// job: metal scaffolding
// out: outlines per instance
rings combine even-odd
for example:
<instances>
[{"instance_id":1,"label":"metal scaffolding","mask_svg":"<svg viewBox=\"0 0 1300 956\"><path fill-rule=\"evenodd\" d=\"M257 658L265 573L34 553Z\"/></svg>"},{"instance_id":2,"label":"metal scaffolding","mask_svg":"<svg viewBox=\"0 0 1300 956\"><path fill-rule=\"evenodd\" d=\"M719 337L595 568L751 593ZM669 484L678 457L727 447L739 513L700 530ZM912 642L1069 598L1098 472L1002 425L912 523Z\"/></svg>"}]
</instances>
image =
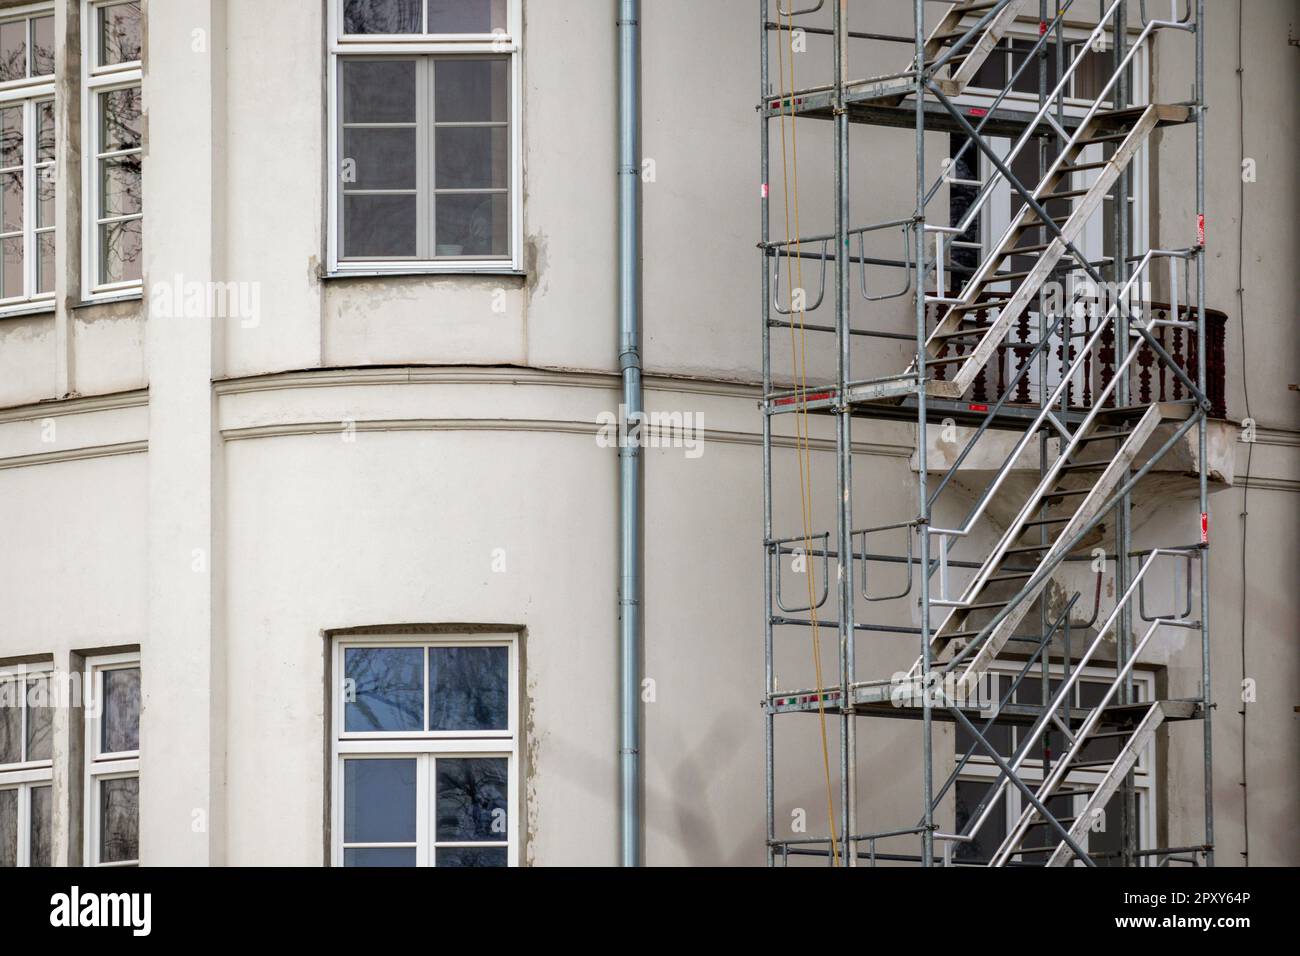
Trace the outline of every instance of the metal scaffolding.
<instances>
[{"instance_id":1,"label":"metal scaffolding","mask_svg":"<svg viewBox=\"0 0 1300 956\"><path fill-rule=\"evenodd\" d=\"M1146 0L991 0L934 5L908 0L913 30L895 35L849 28L849 12L882 14L889 0L760 0L761 64L764 574L767 850L769 866L815 856L835 866L892 861L937 865L1213 864L1208 589L1207 415L1204 203L1204 0L1172 0L1167 17L1153 16ZM1204 730L1204 837L1193 846L1159 846L1153 832L1140 839L1135 774L1161 727L1196 726ZM1184 248L1152 248L1131 219L1138 158L1155 151L1154 130L1194 126L1197 233ZM859 767L859 719L918 721L921 792L915 821L864 821L860 781L888 768ZM1201 540L1138 549L1133 541L1133 491L1169 451L1196 441ZM821 720L828 833L778 833L777 720L809 720ZM892 516L863 501L853 479L854 424L874 420L914 423L915 509ZM857 225L852 220L851 132L862 131L855 155L875 155L914 130L913 213ZM800 234L797 129L820 123L832 126L833 229ZM1199 632L1200 682L1194 697L1166 698L1135 679L1151 641L1163 630ZM1186 45L1177 55L1196 58L1192 99L1162 104L1134 83L1135 62L1149 63L1157 36ZM834 528L816 528L812 459L812 427L834 429ZM815 687L779 688L777 645L810 635L817 673ZM775 513L774 447L799 455L800 528ZM1186 576L1186 608L1147 614L1152 570L1172 566ZM982 795L949 832L940 820L966 769L984 767ZM795 88L795 56L814 57L817 45L831 49L830 82ZM916 662L904 674L882 674L880 641L918 641ZM936 768L934 730L938 721L955 725L954 767ZM1090 836L1116 805L1121 819L1116 850L1090 846ZM926 173L935 132L951 134L940 174ZM822 677L820 629L837 636L833 676ZM902 257L868 256L868 243L902 234ZM932 429L944 429L951 446L932 475L929 458ZM981 472L961 471L981 442L1001 459ZM789 336L790 379L773 369L777 331ZM879 569L889 567L905 582L891 594L871 593ZM894 269L899 278L882 292L869 290L868 270ZM961 522L935 525L938 506L969 509ZM1101 611L1101 582L1108 570L1114 575L1114 607ZM1062 580L1092 574L1097 586L1063 593ZM774 237L772 204L784 199L784 236ZM886 71L861 66L903 45ZM802 285L803 266L821 281L815 300ZM906 542L902 551L872 550L887 535ZM807 314L826 305L834 321L808 322ZM870 176L887 176L891 160L883 157ZM899 623L901 603L914 609L911 623ZM807 595L787 597L792 580Z\"/></svg>"}]
</instances>

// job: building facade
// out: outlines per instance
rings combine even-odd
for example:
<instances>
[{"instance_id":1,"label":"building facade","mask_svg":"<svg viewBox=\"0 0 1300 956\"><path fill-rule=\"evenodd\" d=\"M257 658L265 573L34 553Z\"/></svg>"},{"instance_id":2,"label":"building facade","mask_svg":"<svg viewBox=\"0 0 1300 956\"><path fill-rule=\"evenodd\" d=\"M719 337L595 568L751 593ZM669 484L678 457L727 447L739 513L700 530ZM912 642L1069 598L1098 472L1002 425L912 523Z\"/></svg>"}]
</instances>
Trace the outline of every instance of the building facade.
<instances>
[{"instance_id":1,"label":"building facade","mask_svg":"<svg viewBox=\"0 0 1300 956\"><path fill-rule=\"evenodd\" d=\"M616 5L575 0L54 0L0 4L0 276L0 689L0 862L22 865L610 865L618 858L618 496L617 169ZM643 344L647 411L659 416L645 451L644 734L646 857L650 864L756 864L765 860L760 460L758 42L753 2L658 0L643 5ZM1295 795L1300 748L1296 693L1300 507L1300 396L1296 396L1297 192L1289 159L1300 146L1293 8L1282 0L1208 9L1208 305L1225 316L1225 417L1216 431L1210 535L1216 863L1300 861ZM1161 738L1138 776L1148 845L1174 846L1200 839L1199 747ZM860 794L878 829L910 825L921 789L913 729L903 721L860 741ZM1189 244L1196 220L1185 142L1172 133L1149 149L1135 219L1155 243ZM902 422L857 425L855 480L895 511L912 491L914 438ZM873 220L889 217L914 179L907 131L853 147ZM812 722L790 731L779 817L824 817L819 742ZM1189 490L1175 467L1138 497L1136 527L1176 534ZM1171 639L1138 680L1200 692L1186 650ZM1189 67L1158 44L1138 74L1146 89L1186 90ZM878 0L852 5L862 29L907 33L911 5ZM825 170L803 171L805 233L817 233L832 214ZM916 643L885 638L863 665L884 676L911 662ZM807 649L789 647L781 686L808 686ZM828 473L829 426L813 423L813 472ZM1151 602L1191 599L1176 580L1155 586ZM938 173L951 143L934 133L925 160ZM781 458L775 480L798 493L797 463ZM834 523L822 494L817 526ZM810 59L798 83L818 81Z\"/></svg>"}]
</instances>

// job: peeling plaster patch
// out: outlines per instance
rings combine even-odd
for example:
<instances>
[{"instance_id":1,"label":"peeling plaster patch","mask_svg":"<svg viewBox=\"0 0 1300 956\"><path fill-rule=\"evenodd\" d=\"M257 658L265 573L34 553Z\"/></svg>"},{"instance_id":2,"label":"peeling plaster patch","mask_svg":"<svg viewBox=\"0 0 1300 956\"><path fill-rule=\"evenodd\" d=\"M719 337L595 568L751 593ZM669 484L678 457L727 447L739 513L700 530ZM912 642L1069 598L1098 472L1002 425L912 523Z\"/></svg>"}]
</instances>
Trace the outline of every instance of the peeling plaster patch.
<instances>
[{"instance_id":1,"label":"peeling plaster patch","mask_svg":"<svg viewBox=\"0 0 1300 956\"><path fill-rule=\"evenodd\" d=\"M547 239L544 233L536 233L527 237L525 241L525 270L527 274L526 285L527 291L532 294L537 292L541 276L546 272L548 263L547 256Z\"/></svg>"},{"instance_id":2,"label":"peeling plaster patch","mask_svg":"<svg viewBox=\"0 0 1300 956\"><path fill-rule=\"evenodd\" d=\"M539 821L537 790L537 770L543 736L536 731L534 702L537 694L537 686L535 674L527 678L523 706L524 713L523 728L526 743L525 792L526 819L525 824L525 861L527 866L535 866L536 841Z\"/></svg>"}]
</instances>

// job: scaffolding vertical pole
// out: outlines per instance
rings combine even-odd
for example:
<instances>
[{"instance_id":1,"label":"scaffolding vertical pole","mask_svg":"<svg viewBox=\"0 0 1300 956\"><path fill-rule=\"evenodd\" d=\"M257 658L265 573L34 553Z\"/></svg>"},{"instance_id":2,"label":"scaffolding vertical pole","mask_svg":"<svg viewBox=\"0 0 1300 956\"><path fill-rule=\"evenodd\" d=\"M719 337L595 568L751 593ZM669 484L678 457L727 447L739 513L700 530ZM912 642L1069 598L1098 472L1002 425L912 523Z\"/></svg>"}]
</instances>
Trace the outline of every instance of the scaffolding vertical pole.
<instances>
[{"instance_id":1,"label":"scaffolding vertical pole","mask_svg":"<svg viewBox=\"0 0 1300 956\"><path fill-rule=\"evenodd\" d=\"M767 244L770 240L770 125L765 106L769 92L770 55L767 25L768 0L759 0L760 56L760 117L761 239L760 256L761 278L762 380L763 395L762 449L764 588L764 644L765 778L767 859L769 867L775 866L775 765L774 716L770 707L771 695L775 692L772 608L772 561L769 542L773 539L772 505L772 449L771 418L767 404L767 396L771 390L771 343L770 339L771 291L768 280L768 255Z\"/></svg>"},{"instance_id":2,"label":"scaffolding vertical pole","mask_svg":"<svg viewBox=\"0 0 1300 956\"><path fill-rule=\"evenodd\" d=\"M1048 43L1044 43L1038 54L1038 102L1040 111L1046 105L1048 85L1047 68ZM1049 398L1048 372L1051 352L1045 348L1039 351L1039 405L1047 405ZM1050 698L1050 649L1044 648L1041 658L1040 699L1045 710ZM1048 335L1047 292L1045 283L1038 292L1038 341L1042 342ZM1044 427L1039 433L1039 482L1046 478L1049 431ZM1038 141L1038 160L1037 179L1041 183L1046 176L1048 165L1048 139L1041 136ZM1039 542L1045 555L1049 540L1048 526L1046 522L1049 506L1045 500L1040 504L1038 518L1043 521L1039 528ZM1045 596L1039 599L1039 635L1046 635L1048 627L1048 608ZM1047 0L1039 0L1039 14L1040 34L1045 30L1047 19ZM1043 748L1042 772L1045 780L1050 770L1050 746ZM1042 240L1048 239L1044 228Z\"/></svg>"},{"instance_id":3,"label":"scaffolding vertical pole","mask_svg":"<svg viewBox=\"0 0 1300 956\"><path fill-rule=\"evenodd\" d=\"M845 397L850 376L851 340L848 297L849 141L848 113L844 101L844 85L847 80L848 37L847 0L837 0L833 15L835 68L835 114L834 127L836 208L834 217L836 250L834 279L836 296L837 378L839 400L836 418L837 482L838 486L839 654L841 734L841 832L846 866L856 866L856 851L851 839L855 825L856 781L856 719L849 702L849 691L854 669L854 599L852 579L853 557L852 536L851 433L852 415Z\"/></svg>"},{"instance_id":4,"label":"scaffolding vertical pole","mask_svg":"<svg viewBox=\"0 0 1300 956\"><path fill-rule=\"evenodd\" d=\"M916 439L918 467L917 489L920 581L920 636L922 652L923 772L924 829L922 835L922 867L932 867L934 834L932 714L930 624L930 549L927 474L927 453L928 449L926 376L927 372L925 279L927 272L925 257L925 114L925 43L924 0L914 0L915 149L916 204L912 226L914 239L917 283L915 299L917 426Z\"/></svg>"},{"instance_id":5,"label":"scaffolding vertical pole","mask_svg":"<svg viewBox=\"0 0 1300 956\"><path fill-rule=\"evenodd\" d=\"M1128 261L1130 250L1130 223L1129 212L1130 168L1126 163L1115 184L1111 211L1115 238L1113 275L1116 288L1122 288L1128 277ZM1113 109L1122 110L1129 106L1129 70L1123 66L1127 50L1127 0L1118 0L1113 23L1113 50L1115 69L1119 73L1113 92ZM1136 792L1134 774L1126 774L1120 790L1121 820L1121 853L1124 866L1136 866L1137 836ZM1117 593L1125 593L1131 576L1130 555L1132 551L1131 520L1131 496L1124 493L1117 506L1116 539ZM1126 603L1121 611L1117 641L1117 668L1124 667L1132 651L1132 610ZM1117 318L1117 363L1124 364L1130 349L1130 302L1121 303ZM1130 401L1129 374L1122 374L1117 384L1116 405L1126 408ZM1134 686L1130 670L1120 689L1120 703L1133 703ZM1125 469L1126 480L1132 469Z\"/></svg>"},{"instance_id":6,"label":"scaffolding vertical pole","mask_svg":"<svg viewBox=\"0 0 1300 956\"><path fill-rule=\"evenodd\" d=\"M1200 602L1202 658L1202 696L1203 700L1205 841L1207 866L1214 866L1213 786L1212 763L1212 718L1211 671L1208 614L1209 561L1206 410L1202 408L1198 425L1199 483L1199 498L1203 535L1200 569ZM1203 395L1206 388L1205 299L1206 265L1203 227L1205 210L1205 64L1204 59L1205 1L1197 0L1195 31L1196 187L1196 209L1198 218L1198 238L1196 259L1197 279L1197 340L1198 348L1197 381Z\"/></svg>"}]
</instances>

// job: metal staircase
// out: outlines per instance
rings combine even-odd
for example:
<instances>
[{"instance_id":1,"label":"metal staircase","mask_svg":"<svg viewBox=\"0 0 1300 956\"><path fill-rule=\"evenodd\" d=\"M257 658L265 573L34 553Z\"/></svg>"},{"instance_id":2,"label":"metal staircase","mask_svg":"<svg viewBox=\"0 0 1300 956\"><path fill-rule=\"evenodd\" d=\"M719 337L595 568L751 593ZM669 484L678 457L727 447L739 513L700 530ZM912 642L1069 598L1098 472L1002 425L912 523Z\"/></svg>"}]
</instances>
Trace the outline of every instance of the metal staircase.
<instances>
[{"instance_id":1,"label":"metal staircase","mask_svg":"<svg viewBox=\"0 0 1300 956\"><path fill-rule=\"evenodd\" d=\"M764 46L764 183L773 104L799 115L834 119L837 162L846 162L850 102L872 97L896 107L910 95L915 103L918 165L924 155L925 103L936 99L995 169L957 223L927 224L926 205L938 189L921 190L915 217L850 229L847 179L838 168L835 233L773 243L765 204L763 250L777 273L795 257L821 259L822 291L810 307L773 301L782 288L764 265L764 458L769 862L805 855L876 863L881 841L920 837L922 865L952 861L951 848L974 842L1008 792L1017 792L1022 807L988 862L994 865L1095 865L1086 847L1088 830L1116 794L1131 793L1131 774L1161 728L1176 721L1208 721L1208 636L1205 626L1205 544L1133 549L1130 496L1148 472L1195 428L1201 444L1201 512L1205 515L1205 370L1182 368L1155 342L1140 292L1159 267L1168 267L1172 291L1182 267L1203 296L1204 244L1132 255L1124 225L1116 232L1118 248L1098 263L1080 249L1083 234L1109 197L1126 206L1126 174L1157 128L1204 122L1197 102L1127 106L1126 76L1136 54L1160 30L1194 32L1202 63L1201 17L1146 21L1132 45L1118 44L1111 73L1083 112L1064 122L1064 94L1087 53L1114 23L1127 23L1125 0L1111 0L1081 51L1068 65L1060 57L1068 1L1039 27L1035 54L1057 36L1058 72L1049 85L1042 66L1037 112L1023 114L1011 149L998 153L980 133L1004 100L1005 89L973 124L948 98L962 93L1028 5L1018 0L954 3L916 45L911 75L847 81L845 3L835 6L836 86L809 107L795 90L772 98ZM840 722L841 815L828 838L780 839L776 829L773 717L787 713L828 713ZM772 418L793 413L836 417L838 533L773 534ZM855 717L900 715L900 708L923 722L924 812L915 827L864 832L857 824ZM900 417L902 407L917 421L918 513L913 519L864 529L854 526L850 420L855 417ZM859 380L850 375L852 335L902 337L850 323L848 288L856 266L867 304L914 293L916 358L901 372ZM1199 699L1138 701L1133 696L1133 670L1155 636L1170 627L1198 631L1205 679ZM1048 620L1046 591L1071 561L1099 546L1115 568L1115 602L1077 654L1068 637L1078 592L1055 623ZM778 691L774 670L774 628L835 628L840 636L839 681L795 691ZM773 389L769 335L776 324L836 336L836 379ZM937 527L932 511L978 443L992 430L1014 439L959 526ZM950 239L967 233L1000 184L1022 203L955 294L948 287ZM1153 566L1182 561L1200 564L1202 608L1184 613L1146 618L1140 596ZM922 650L905 674L859 681L854 641L859 632L916 633ZM885 295L867 295L865 235L901 224L908 243L905 290ZM992 761L1000 776L960 832L944 833L936 817L959 772L973 758ZM1002 700L982 732L972 723L970 701L989 672L1024 674L1041 665L1043 696L1036 706ZM1077 330L1073 312L1087 297L1076 294L1056 315L1046 313L1045 284L1079 274L1095 282L1113 276L1114 301ZM1189 401L1133 404L1128 384L1141 345L1193 396ZM971 387L1007 349L1011 329L1037 327L1038 340L1016 345L1019 367L994 404L972 401ZM932 493L927 472L927 427L960 410L969 429ZM974 742L936 794L933 785L932 721L949 719L964 727ZM822 581L795 607L782 601L782 559L791 553L820 558ZM917 603L919 627L859 617L859 609L905 598ZM1000 755L984 734L1003 710L1020 722L1024 736L1013 755ZM907 564L905 591L873 594L866 579L872 561ZM805 324L804 313L822 306L827 259L835 260L834 325ZM1073 700L1084 669L1109 671L1100 703L1084 708ZM1036 137L1044 142L1035 182L1019 183L1010 167ZM907 534L907 555L871 553L867 542L886 532ZM1006 517L992 542L962 561L953 552L988 538L993 502ZM1014 409L1013 388L1036 369L1037 400ZM784 11L765 25L780 40L805 11ZM1113 374L1092 390L1093 370L1103 350L1114 351ZM1056 759L1041 742L1049 732L1068 742ZM1072 402L1072 388L1086 379L1091 401L1082 407ZM1190 334L1205 335L1203 310L1194 324L1170 319ZM1207 788L1205 859L1210 859L1212 819ZM1124 860L1136 861L1135 834L1126 830ZM1048 663L1060 669L1059 685L1048 694ZM855 234L860 255L839 254ZM1098 656L1104 646L1118 649L1111 661ZM1039 631L1024 633L1036 611Z\"/></svg>"}]
</instances>

